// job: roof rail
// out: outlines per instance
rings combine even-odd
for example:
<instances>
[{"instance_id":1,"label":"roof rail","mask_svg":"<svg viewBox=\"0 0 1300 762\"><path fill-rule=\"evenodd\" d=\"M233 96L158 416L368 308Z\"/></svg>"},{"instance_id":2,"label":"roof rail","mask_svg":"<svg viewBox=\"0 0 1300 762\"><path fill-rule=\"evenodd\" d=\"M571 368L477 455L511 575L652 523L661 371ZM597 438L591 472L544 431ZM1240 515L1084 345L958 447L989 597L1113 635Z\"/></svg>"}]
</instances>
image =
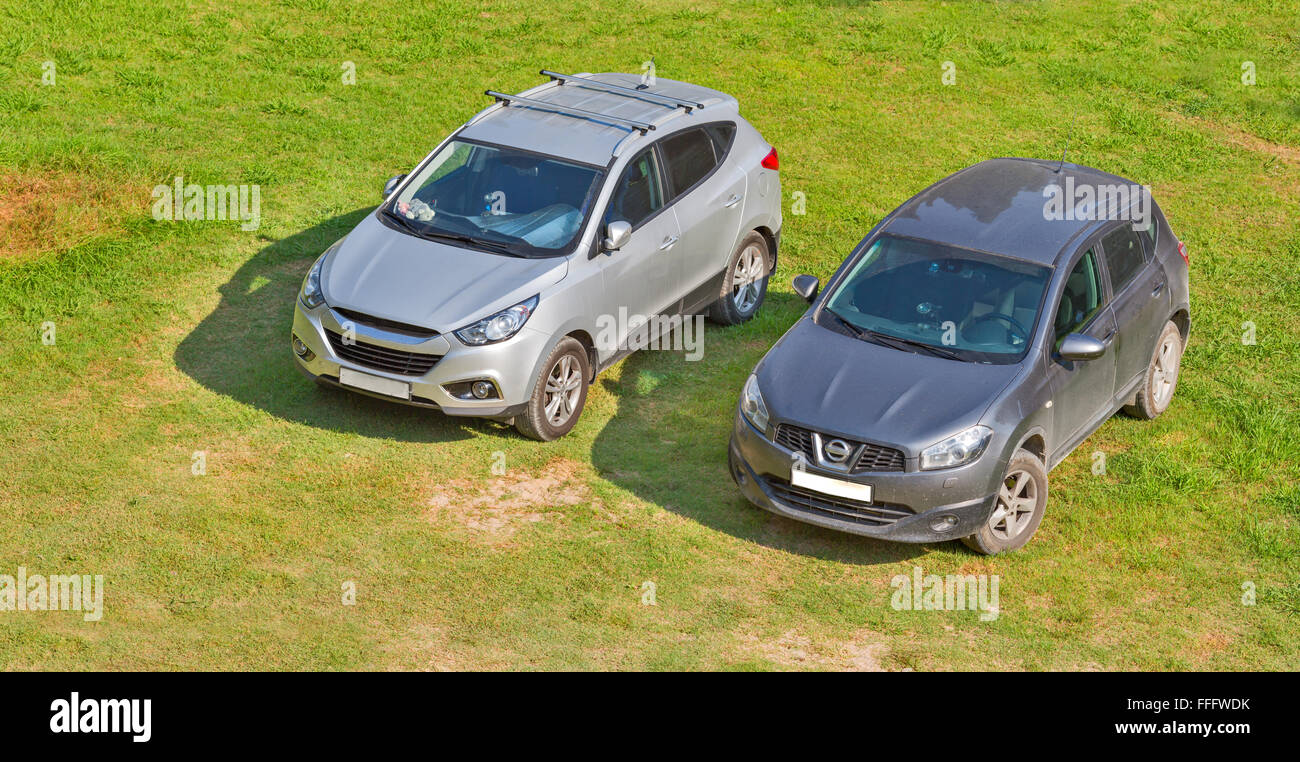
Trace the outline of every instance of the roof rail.
<instances>
[{"instance_id":1,"label":"roof rail","mask_svg":"<svg viewBox=\"0 0 1300 762\"><path fill-rule=\"evenodd\" d=\"M485 94L507 105L514 103L543 110L547 110L567 115L629 126L645 135L648 131L657 129L655 125L647 122L565 106L536 99L506 94L491 90L486 90Z\"/></svg>"},{"instance_id":2,"label":"roof rail","mask_svg":"<svg viewBox=\"0 0 1300 762\"><path fill-rule=\"evenodd\" d=\"M568 75L542 69L539 74L564 83L571 82L578 83L582 86L613 94L643 99L660 105L669 106L673 108L684 108L688 114L694 109L703 109L706 105L700 102L683 100L673 97L607 83L576 75Z\"/></svg>"}]
</instances>

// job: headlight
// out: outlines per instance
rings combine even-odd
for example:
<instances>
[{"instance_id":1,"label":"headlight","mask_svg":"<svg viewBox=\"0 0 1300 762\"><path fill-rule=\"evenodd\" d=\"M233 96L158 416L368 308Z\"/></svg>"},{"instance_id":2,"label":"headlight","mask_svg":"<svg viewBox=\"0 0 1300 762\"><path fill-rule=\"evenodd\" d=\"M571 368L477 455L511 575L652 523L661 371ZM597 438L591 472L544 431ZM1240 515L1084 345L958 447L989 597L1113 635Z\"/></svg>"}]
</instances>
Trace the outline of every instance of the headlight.
<instances>
[{"instance_id":1,"label":"headlight","mask_svg":"<svg viewBox=\"0 0 1300 762\"><path fill-rule=\"evenodd\" d=\"M535 296L523 302L454 332L458 339L468 345L476 346L494 343L508 339L517 333L522 328L537 306L540 296Z\"/></svg>"},{"instance_id":2,"label":"headlight","mask_svg":"<svg viewBox=\"0 0 1300 762\"><path fill-rule=\"evenodd\" d=\"M325 258L336 248L337 243L320 256L312 266L305 278L300 291L300 300L305 307L313 309L324 303L324 299L321 284L321 271Z\"/></svg>"},{"instance_id":3,"label":"headlight","mask_svg":"<svg viewBox=\"0 0 1300 762\"><path fill-rule=\"evenodd\" d=\"M759 430L765 433L769 420L769 414L759 388L756 375L751 374L745 384L742 393L740 404L741 411L750 422Z\"/></svg>"},{"instance_id":4,"label":"headlight","mask_svg":"<svg viewBox=\"0 0 1300 762\"><path fill-rule=\"evenodd\" d=\"M990 428L982 425L976 425L927 448L920 455L920 469L925 470L948 468L972 462L980 457L986 448L993 432Z\"/></svg>"}]
</instances>

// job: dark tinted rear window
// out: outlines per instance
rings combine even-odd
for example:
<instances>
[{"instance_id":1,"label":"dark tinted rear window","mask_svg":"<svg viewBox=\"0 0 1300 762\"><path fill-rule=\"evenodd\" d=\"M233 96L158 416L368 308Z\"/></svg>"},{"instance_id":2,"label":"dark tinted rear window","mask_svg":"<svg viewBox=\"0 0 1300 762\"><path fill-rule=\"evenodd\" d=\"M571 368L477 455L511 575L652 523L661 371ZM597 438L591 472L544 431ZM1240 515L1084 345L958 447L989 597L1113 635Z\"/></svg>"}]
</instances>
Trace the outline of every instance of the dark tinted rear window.
<instances>
[{"instance_id":1,"label":"dark tinted rear window","mask_svg":"<svg viewBox=\"0 0 1300 762\"><path fill-rule=\"evenodd\" d=\"M709 173L716 164L713 141L703 129L692 129L666 139L661 143L674 196L681 194Z\"/></svg>"},{"instance_id":2,"label":"dark tinted rear window","mask_svg":"<svg viewBox=\"0 0 1300 762\"><path fill-rule=\"evenodd\" d=\"M1142 267L1145 261L1143 247L1131 224L1125 224L1105 235L1102 241L1102 245L1113 291L1117 293L1127 285Z\"/></svg>"},{"instance_id":3,"label":"dark tinted rear window","mask_svg":"<svg viewBox=\"0 0 1300 762\"><path fill-rule=\"evenodd\" d=\"M1147 246L1148 257L1154 256L1158 235L1159 219L1153 205L1151 216L1145 229L1141 232L1144 242Z\"/></svg>"},{"instance_id":4,"label":"dark tinted rear window","mask_svg":"<svg viewBox=\"0 0 1300 762\"><path fill-rule=\"evenodd\" d=\"M719 123L706 126L706 130L708 131L714 142L715 148L715 154L720 160L728 151L734 138L736 130L736 126L731 123Z\"/></svg>"}]
</instances>

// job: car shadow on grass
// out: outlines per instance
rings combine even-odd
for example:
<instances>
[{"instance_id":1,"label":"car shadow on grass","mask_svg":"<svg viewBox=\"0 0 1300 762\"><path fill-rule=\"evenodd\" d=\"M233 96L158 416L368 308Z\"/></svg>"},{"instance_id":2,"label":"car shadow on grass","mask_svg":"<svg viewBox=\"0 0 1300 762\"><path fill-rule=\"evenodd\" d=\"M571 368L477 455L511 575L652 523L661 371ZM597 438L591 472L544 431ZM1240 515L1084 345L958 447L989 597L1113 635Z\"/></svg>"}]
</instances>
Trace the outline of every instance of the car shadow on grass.
<instances>
[{"instance_id":1,"label":"car shadow on grass","mask_svg":"<svg viewBox=\"0 0 1300 762\"><path fill-rule=\"evenodd\" d=\"M727 452L737 396L746 376L774 341L807 307L796 295L770 292L762 310L776 314L760 315L753 324L729 328L708 325L702 359L688 363L684 351L641 351L623 360L620 374L602 374L595 383L617 399L618 410L592 442L592 464L603 478L664 509L734 537L785 552L856 565L894 563L921 555L933 547L893 543L837 532L777 516L752 505L739 492L728 473Z\"/></svg>"},{"instance_id":2,"label":"car shadow on grass","mask_svg":"<svg viewBox=\"0 0 1300 762\"><path fill-rule=\"evenodd\" d=\"M204 387L282 419L327 430L411 442L441 442L468 439L475 433L501 428L501 424L481 420L448 417L439 412L385 401L315 384L297 369L289 345L295 300L304 275L319 254L373 210L366 208L343 214L268 245L240 267L230 281L220 287L220 305L181 341L173 356L178 368Z\"/></svg>"}]
</instances>

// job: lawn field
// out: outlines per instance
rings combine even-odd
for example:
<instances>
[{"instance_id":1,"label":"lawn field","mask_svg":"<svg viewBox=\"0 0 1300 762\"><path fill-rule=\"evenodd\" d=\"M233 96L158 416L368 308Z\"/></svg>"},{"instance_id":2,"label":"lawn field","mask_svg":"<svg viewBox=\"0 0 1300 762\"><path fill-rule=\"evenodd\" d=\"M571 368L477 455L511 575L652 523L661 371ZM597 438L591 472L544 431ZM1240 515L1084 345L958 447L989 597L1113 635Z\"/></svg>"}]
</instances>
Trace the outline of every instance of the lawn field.
<instances>
[{"instance_id":1,"label":"lawn field","mask_svg":"<svg viewBox=\"0 0 1300 762\"><path fill-rule=\"evenodd\" d=\"M1300 664L1300 6L1296 1L1066 2L452 1L391 5L322 0L199 2L0 0L0 573L103 575L103 619L89 622L77 611L0 611L0 668L15 670L729 669L735 670L1296 670ZM1012 556L977 557L958 543L908 546L845 536L777 518L747 504L727 476L726 445L737 395L752 366L804 310L789 281L804 271L825 278L879 219L921 188L967 165L995 156L1059 158L1068 138L1070 159L1148 184L1191 255L1192 334L1172 408L1152 423L1116 416L1053 471L1048 512L1035 539ZM574 433L552 444L524 440L511 429L317 388L295 370L288 343L295 293L314 258L376 206L384 179L409 170L449 132L486 105L485 88L515 92L542 82L536 71L637 71L653 56L658 74L734 93L744 115L779 149L786 211L779 268L760 315L739 328L708 327L699 362L673 351L639 352L598 377ZM998 575L1000 602L994 619L968 611L895 611L892 578L928 574ZM183 181L260 188L261 222L155 220L152 188Z\"/></svg>"}]
</instances>

